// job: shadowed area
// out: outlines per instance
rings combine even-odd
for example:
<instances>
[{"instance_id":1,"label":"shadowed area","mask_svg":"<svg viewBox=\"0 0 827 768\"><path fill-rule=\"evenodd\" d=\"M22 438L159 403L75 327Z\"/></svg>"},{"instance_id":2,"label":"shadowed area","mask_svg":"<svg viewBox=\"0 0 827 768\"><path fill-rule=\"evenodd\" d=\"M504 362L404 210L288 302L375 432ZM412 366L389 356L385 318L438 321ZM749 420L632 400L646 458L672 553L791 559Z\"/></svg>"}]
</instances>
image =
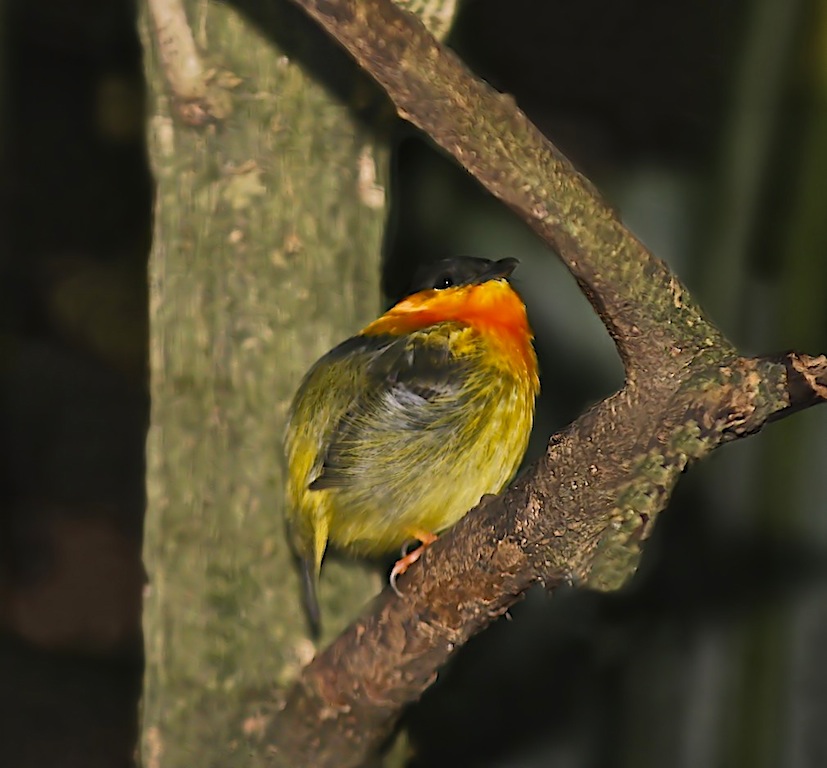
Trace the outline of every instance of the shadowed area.
<instances>
[{"instance_id":1,"label":"shadowed area","mask_svg":"<svg viewBox=\"0 0 827 768\"><path fill-rule=\"evenodd\" d=\"M140 557L144 499L144 443L148 418L146 270L150 230L151 188L144 146L143 78L134 4L87 1L71 7L48 2L8 2L3 9L3 66L0 283L0 681L0 738L5 766L101 767L133 765L142 669L140 614L144 575Z\"/></svg>"}]
</instances>

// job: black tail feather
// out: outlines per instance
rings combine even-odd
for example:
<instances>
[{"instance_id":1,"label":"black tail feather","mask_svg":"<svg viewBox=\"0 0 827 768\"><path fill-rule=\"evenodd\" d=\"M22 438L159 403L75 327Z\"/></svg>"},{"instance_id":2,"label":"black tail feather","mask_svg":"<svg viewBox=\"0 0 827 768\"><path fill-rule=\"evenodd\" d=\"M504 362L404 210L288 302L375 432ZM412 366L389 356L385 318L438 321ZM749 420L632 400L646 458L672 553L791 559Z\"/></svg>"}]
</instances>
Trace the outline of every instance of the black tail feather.
<instances>
[{"instance_id":1,"label":"black tail feather","mask_svg":"<svg viewBox=\"0 0 827 768\"><path fill-rule=\"evenodd\" d=\"M304 597L305 607L311 632L314 637L318 637L320 632L320 611L317 594L318 575L318 571L313 560L308 558L301 558L302 582Z\"/></svg>"}]
</instances>

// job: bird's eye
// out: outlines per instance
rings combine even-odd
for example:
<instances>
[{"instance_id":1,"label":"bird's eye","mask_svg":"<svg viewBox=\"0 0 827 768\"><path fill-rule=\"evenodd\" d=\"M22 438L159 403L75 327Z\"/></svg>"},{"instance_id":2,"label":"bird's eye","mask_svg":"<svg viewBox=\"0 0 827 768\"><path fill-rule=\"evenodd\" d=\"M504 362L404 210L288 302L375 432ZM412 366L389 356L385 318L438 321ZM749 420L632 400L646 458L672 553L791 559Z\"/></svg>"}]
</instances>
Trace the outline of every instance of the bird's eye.
<instances>
[{"instance_id":1,"label":"bird's eye","mask_svg":"<svg viewBox=\"0 0 827 768\"><path fill-rule=\"evenodd\" d=\"M435 281L434 288L437 289L444 289L450 287L454 285L454 281L452 277L448 275L442 275Z\"/></svg>"}]
</instances>

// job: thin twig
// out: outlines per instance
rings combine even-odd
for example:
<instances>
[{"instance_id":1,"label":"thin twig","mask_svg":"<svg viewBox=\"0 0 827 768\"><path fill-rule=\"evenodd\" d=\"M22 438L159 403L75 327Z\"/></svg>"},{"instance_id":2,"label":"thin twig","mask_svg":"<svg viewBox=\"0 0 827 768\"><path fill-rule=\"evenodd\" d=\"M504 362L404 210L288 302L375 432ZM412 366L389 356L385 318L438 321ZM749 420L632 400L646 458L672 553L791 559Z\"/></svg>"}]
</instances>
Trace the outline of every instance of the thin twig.
<instances>
[{"instance_id":1,"label":"thin twig","mask_svg":"<svg viewBox=\"0 0 827 768\"><path fill-rule=\"evenodd\" d=\"M228 101L220 95L220 90L210 87L181 0L146 0L155 33L155 39L165 77L170 89L176 113L189 126L200 126L225 118L228 112Z\"/></svg>"}]
</instances>

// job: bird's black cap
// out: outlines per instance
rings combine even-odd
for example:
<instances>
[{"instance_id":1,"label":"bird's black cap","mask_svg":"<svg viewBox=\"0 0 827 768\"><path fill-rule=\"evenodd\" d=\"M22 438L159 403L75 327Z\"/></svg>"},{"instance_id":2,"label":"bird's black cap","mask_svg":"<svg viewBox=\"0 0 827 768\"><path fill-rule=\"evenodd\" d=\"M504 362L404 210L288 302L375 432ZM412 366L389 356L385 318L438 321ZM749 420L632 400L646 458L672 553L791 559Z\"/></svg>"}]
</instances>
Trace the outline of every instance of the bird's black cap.
<instances>
[{"instance_id":1,"label":"bird's black cap","mask_svg":"<svg viewBox=\"0 0 827 768\"><path fill-rule=\"evenodd\" d=\"M509 277L519 263L516 258L504 258L496 261L477 257L456 257L422 265L418 270L414 278L411 293L429 289L443 289L455 286L478 284L494 279Z\"/></svg>"}]
</instances>

